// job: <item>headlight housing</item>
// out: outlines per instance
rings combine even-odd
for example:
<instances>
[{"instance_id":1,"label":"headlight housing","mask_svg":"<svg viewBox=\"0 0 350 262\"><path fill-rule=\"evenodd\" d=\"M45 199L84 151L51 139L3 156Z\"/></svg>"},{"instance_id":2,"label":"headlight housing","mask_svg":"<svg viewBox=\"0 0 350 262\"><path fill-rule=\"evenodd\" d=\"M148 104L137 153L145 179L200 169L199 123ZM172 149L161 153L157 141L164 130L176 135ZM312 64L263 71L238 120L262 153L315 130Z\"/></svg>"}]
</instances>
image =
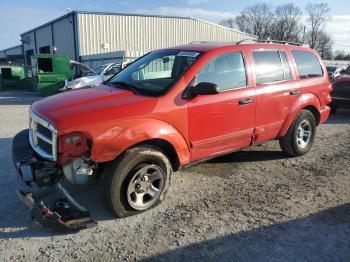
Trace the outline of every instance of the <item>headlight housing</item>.
<instances>
[{"instance_id":1,"label":"headlight housing","mask_svg":"<svg viewBox=\"0 0 350 262\"><path fill-rule=\"evenodd\" d=\"M81 132L73 132L60 136L58 139L58 149L59 159L60 164L64 164L73 159L80 158L84 154L85 154L89 155L92 145L91 139L90 139L88 135Z\"/></svg>"}]
</instances>

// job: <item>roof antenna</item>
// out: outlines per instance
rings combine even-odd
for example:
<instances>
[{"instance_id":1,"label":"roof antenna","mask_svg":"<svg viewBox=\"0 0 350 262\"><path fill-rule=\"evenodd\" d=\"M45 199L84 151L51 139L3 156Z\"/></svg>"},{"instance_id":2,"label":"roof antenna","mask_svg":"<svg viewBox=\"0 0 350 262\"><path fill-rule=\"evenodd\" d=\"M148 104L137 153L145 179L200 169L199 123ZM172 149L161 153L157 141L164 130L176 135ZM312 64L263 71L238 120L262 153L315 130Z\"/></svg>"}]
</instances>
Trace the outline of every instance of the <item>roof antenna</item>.
<instances>
[{"instance_id":1,"label":"roof antenna","mask_svg":"<svg viewBox=\"0 0 350 262\"><path fill-rule=\"evenodd\" d=\"M70 13L71 12L71 8L69 7L65 8L67 9L67 13Z\"/></svg>"}]
</instances>

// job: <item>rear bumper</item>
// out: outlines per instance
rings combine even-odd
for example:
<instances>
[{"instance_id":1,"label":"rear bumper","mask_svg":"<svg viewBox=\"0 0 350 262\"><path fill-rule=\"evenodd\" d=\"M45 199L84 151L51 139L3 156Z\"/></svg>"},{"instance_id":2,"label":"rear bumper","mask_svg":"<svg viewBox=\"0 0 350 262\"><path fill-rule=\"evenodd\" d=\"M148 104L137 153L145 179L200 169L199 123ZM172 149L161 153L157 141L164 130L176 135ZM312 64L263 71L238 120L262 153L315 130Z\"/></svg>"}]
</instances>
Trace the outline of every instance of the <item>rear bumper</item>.
<instances>
[{"instance_id":1,"label":"rear bumper","mask_svg":"<svg viewBox=\"0 0 350 262\"><path fill-rule=\"evenodd\" d=\"M322 108L319 111L320 115L320 119L319 124L321 124L325 122L328 118L330 114L330 107L328 106L326 106Z\"/></svg>"},{"instance_id":2,"label":"rear bumper","mask_svg":"<svg viewBox=\"0 0 350 262\"><path fill-rule=\"evenodd\" d=\"M37 222L45 227L52 229L80 229L97 224L92 221L87 210L76 202L61 185L59 181L61 177L61 172L55 162L45 160L40 158L31 148L28 137L29 130L23 130L14 137L12 147L12 155L14 164L16 169L19 182L18 191L19 197L30 210L31 217Z\"/></svg>"}]
</instances>

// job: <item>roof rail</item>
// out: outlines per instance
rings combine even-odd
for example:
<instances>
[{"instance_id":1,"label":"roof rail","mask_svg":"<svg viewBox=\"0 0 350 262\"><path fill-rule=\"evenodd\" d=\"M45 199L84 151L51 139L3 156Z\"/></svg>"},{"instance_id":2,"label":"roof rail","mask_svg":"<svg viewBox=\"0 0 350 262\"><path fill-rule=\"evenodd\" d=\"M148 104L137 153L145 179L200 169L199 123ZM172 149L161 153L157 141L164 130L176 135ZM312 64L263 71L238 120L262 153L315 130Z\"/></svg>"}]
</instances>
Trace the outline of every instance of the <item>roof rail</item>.
<instances>
[{"instance_id":1,"label":"roof rail","mask_svg":"<svg viewBox=\"0 0 350 262\"><path fill-rule=\"evenodd\" d=\"M192 41L194 42L190 42L189 45L194 44L208 43L211 43L208 41Z\"/></svg>"},{"instance_id":2,"label":"roof rail","mask_svg":"<svg viewBox=\"0 0 350 262\"><path fill-rule=\"evenodd\" d=\"M286 41L274 40L255 39L254 39L244 39L239 41L235 44L244 44L261 43L273 43L289 45L301 46L303 45L302 43L298 43Z\"/></svg>"},{"instance_id":3,"label":"roof rail","mask_svg":"<svg viewBox=\"0 0 350 262\"><path fill-rule=\"evenodd\" d=\"M256 39L252 39L246 38L248 39L244 39L236 42L236 44L252 44L257 42L257 40Z\"/></svg>"},{"instance_id":4,"label":"roof rail","mask_svg":"<svg viewBox=\"0 0 350 262\"><path fill-rule=\"evenodd\" d=\"M304 44L300 43L286 41L274 40L268 40L258 39L257 42L264 43L274 43L281 44L290 45L301 46Z\"/></svg>"}]
</instances>

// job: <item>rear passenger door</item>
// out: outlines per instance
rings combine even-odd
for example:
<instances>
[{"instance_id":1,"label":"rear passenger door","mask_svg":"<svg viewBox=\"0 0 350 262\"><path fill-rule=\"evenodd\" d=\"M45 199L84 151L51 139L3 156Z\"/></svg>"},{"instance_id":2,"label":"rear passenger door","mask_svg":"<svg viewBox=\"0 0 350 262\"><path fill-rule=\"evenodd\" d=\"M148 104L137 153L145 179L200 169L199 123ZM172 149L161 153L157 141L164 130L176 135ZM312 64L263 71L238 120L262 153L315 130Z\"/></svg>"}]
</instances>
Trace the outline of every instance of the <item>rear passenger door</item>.
<instances>
[{"instance_id":1,"label":"rear passenger door","mask_svg":"<svg viewBox=\"0 0 350 262\"><path fill-rule=\"evenodd\" d=\"M254 143L258 144L264 141L273 139L277 137L285 119L289 113L292 105L293 105L300 95L299 85L292 73L291 67L285 51L284 49L279 50L259 49L252 52L255 70L256 91L257 105L255 129Z\"/></svg>"},{"instance_id":2,"label":"rear passenger door","mask_svg":"<svg viewBox=\"0 0 350 262\"><path fill-rule=\"evenodd\" d=\"M249 84L245 66L243 54L240 52L232 52L219 55L208 63L197 75L193 81L192 86L202 82L208 82L216 84L220 91L218 94L198 96L188 101L188 118L189 138L192 149L192 161L203 159L250 145L254 129L255 109L256 104L255 99L255 88Z\"/></svg>"}]
</instances>

